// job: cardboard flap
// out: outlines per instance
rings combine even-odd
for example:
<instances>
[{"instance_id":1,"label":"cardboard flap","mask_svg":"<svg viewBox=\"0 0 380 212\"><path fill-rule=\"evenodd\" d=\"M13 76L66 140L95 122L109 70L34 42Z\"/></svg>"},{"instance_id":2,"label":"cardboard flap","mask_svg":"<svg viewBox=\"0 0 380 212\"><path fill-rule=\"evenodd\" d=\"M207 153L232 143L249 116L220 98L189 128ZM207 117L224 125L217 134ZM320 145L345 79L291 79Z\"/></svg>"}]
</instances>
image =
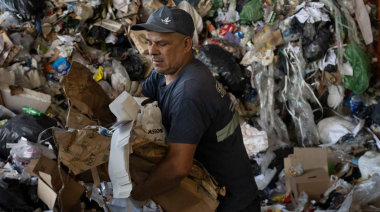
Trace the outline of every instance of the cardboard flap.
<instances>
[{"instance_id":1,"label":"cardboard flap","mask_svg":"<svg viewBox=\"0 0 380 212\"><path fill-rule=\"evenodd\" d=\"M39 180L38 184L37 193L39 197L51 210L53 209L57 198L57 194L46 184L41 180Z\"/></svg>"},{"instance_id":2,"label":"cardboard flap","mask_svg":"<svg viewBox=\"0 0 380 212\"><path fill-rule=\"evenodd\" d=\"M300 176L294 177L294 180L299 184L303 184L308 183L306 184L312 183L329 181L328 173L323 169L321 168L317 168L319 169L308 170L304 172L305 173Z\"/></svg>"},{"instance_id":3,"label":"cardboard flap","mask_svg":"<svg viewBox=\"0 0 380 212\"><path fill-rule=\"evenodd\" d=\"M77 202L85 190L85 188L81 185L76 182L72 179L70 179L70 181L64 183L64 188L61 193L62 208L64 212L69 212L71 209Z\"/></svg>"}]
</instances>

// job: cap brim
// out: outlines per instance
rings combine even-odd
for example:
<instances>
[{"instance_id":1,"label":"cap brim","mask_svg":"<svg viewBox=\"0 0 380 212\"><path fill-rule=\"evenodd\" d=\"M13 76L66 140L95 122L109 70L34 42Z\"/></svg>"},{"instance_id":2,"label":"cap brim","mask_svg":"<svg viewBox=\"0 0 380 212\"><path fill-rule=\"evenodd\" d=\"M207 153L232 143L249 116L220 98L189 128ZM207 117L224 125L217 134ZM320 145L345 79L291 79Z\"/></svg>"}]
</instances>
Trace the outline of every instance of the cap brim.
<instances>
[{"instance_id":1,"label":"cap brim","mask_svg":"<svg viewBox=\"0 0 380 212\"><path fill-rule=\"evenodd\" d=\"M132 30L138 31L139 30L144 30L156 32L163 33L165 33L176 32L173 30L161 27L157 25L144 23L145 24L137 24L132 26L131 29Z\"/></svg>"}]
</instances>

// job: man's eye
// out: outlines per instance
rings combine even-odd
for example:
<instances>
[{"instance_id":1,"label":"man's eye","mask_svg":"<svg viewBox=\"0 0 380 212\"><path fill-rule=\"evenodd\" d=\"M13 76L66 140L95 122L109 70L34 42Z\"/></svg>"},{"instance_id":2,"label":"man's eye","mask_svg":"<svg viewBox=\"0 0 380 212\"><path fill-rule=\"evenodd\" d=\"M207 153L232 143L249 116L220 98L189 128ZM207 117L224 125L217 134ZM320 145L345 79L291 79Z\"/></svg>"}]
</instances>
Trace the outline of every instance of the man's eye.
<instances>
[{"instance_id":1,"label":"man's eye","mask_svg":"<svg viewBox=\"0 0 380 212\"><path fill-rule=\"evenodd\" d=\"M152 44L153 43L148 41L148 46L151 46Z\"/></svg>"},{"instance_id":2,"label":"man's eye","mask_svg":"<svg viewBox=\"0 0 380 212\"><path fill-rule=\"evenodd\" d=\"M166 46L168 44L166 43L160 43L157 45L162 46Z\"/></svg>"}]
</instances>

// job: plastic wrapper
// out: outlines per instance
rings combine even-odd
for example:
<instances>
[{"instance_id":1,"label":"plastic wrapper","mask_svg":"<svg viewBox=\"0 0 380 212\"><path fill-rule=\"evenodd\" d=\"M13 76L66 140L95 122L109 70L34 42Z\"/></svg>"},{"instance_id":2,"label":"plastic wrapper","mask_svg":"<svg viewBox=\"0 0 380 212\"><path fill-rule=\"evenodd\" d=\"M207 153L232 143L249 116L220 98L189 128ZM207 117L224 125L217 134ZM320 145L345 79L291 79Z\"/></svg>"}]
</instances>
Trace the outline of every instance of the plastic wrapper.
<instances>
[{"instance_id":1,"label":"plastic wrapper","mask_svg":"<svg viewBox=\"0 0 380 212\"><path fill-rule=\"evenodd\" d=\"M361 182L353 188L346 198L338 212L352 212L356 211L361 208L359 206L364 205L374 201L380 197L380 177L378 176L374 176L369 179L365 181Z\"/></svg>"},{"instance_id":2,"label":"plastic wrapper","mask_svg":"<svg viewBox=\"0 0 380 212\"><path fill-rule=\"evenodd\" d=\"M98 41L104 41L110 33L110 31L104 28L97 26L93 26L95 27L92 27L89 33L89 37L93 37L91 38L95 41L93 42Z\"/></svg>"},{"instance_id":3,"label":"plastic wrapper","mask_svg":"<svg viewBox=\"0 0 380 212\"><path fill-rule=\"evenodd\" d=\"M37 159L41 157L42 153L41 149L35 146L30 142L26 140L20 140L16 146L11 149L10 154L12 157L13 161L17 166L18 167L22 168L26 168L32 159Z\"/></svg>"},{"instance_id":4,"label":"plastic wrapper","mask_svg":"<svg viewBox=\"0 0 380 212\"><path fill-rule=\"evenodd\" d=\"M196 50L195 57L197 59L204 63L215 75L219 76L219 80L223 85L228 87L228 91L234 94L238 98L244 93L245 87L245 83L242 79L243 75L241 70L239 66L236 62L231 54L218 46L214 45L205 45L205 46Z\"/></svg>"},{"instance_id":5,"label":"plastic wrapper","mask_svg":"<svg viewBox=\"0 0 380 212\"><path fill-rule=\"evenodd\" d=\"M30 141L34 142L38 141L39 134L43 131L48 128L57 126L57 121L49 117L45 116L34 116L27 114L21 114L15 117L14 117L5 123L4 125L0 126L0 158L5 159L9 156L10 150L6 148L7 143L11 144L16 143L23 137ZM55 144L51 133L48 131L42 135L41 139L47 140L55 147Z\"/></svg>"},{"instance_id":6,"label":"plastic wrapper","mask_svg":"<svg viewBox=\"0 0 380 212\"><path fill-rule=\"evenodd\" d=\"M304 172L302 163L301 162L295 167L290 167L288 171L291 174L295 177L298 176L302 175Z\"/></svg>"},{"instance_id":7,"label":"plastic wrapper","mask_svg":"<svg viewBox=\"0 0 380 212\"><path fill-rule=\"evenodd\" d=\"M126 70L120 61L114 60L112 62L112 67L114 71L114 72L111 77L111 81L112 87L116 92L117 90L119 95L121 93L126 89L124 85L124 89L119 89L120 86L119 85L123 83L127 83L130 87L131 85L131 81L129 76Z\"/></svg>"},{"instance_id":8,"label":"plastic wrapper","mask_svg":"<svg viewBox=\"0 0 380 212\"><path fill-rule=\"evenodd\" d=\"M18 26L19 24L19 20L17 16L13 13L9 11L4 12L1 16L0 14L0 19L5 19L5 22L2 23L1 26L7 28L11 26Z\"/></svg>"},{"instance_id":9,"label":"plastic wrapper","mask_svg":"<svg viewBox=\"0 0 380 212\"><path fill-rule=\"evenodd\" d=\"M254 70L256 71L256 75L254 79L255 86L259 94L260 98L260 118L259 123L263 131L267 132L268 135L275 138L285 142L285 143L289 143L289 138L287 130L286 125L275 111L274 108L275 107L274 102L274 90L276 85L274 78L274 69L272 65L268 66L270 67L265 66L265 67L258 63L255 66Z\"/></svg>"},{"instance_id":10,"label":"plastic wrapper","mask_svg":"<svg viewBox=\"0 0 380 212\"><path fill-rule=\"evenodd\" d=\"M304 81L302 72L303 73L305 65L305 61L302 55L302 51L296 52L291 44L288 44L286 48L284 49L286 54L289 68L287 75L285 84L287 84L282 92L282 97L288 100L288 107L286 107L289 113L292 117L295 124L298 142L301 146L305 147L310 146L314 146L319 144L319 135L318 130L314 122L314 117L312 109L310 105L307 100L317 101L320 107L322 108L317 98L314 94L310 86Z\"/></svg>"},{"instance_id":11,"label":"plastic wrapper","mask_svg":"<svg viewBox=\"0 0 380 212\"><path fill-rule=\"evenodd\" d=\"M258 190L262 190L266 188L272 180L275 175L276 175L277 170L275 167L272 171L272 169L267 169L264 174L263 177L264 178L255 177L256 185L257 183Z\"/></svg>"},{"instance_id":12,"label":"plastic wrapper","mask_svg":"<svg viewBox=\"0 0 380 212\"><path fill-rule=\"evenodd\" d=\"M244 144L247 151L248 156L251 157L262 151L265 151L268 147L268 139L267 135L265 131L260 131L244 122L245 123L241 124L241 129L242 131Z\"/></svg>"},{"instance_id":13,"label":"plastic wrapper","mask_svg":"<svg viewBox=\"0 0 380 212\"><path fill-rule=\"evenodd\" d=\"M354 43L349 43L345 48L344 57L349 62L353 69L353 76L346 75L344 78L344 84L345 88L352 90L356 94L361 94L367 89L369 85L371 65L371 62L366 54L358 45Z\"/></svg>"},{"instance_id":14,"label":"plastic wrapper","mask_svg":"<svg viewBox=\"0 0 380 212\"><path fill-rule=\"evenodd\" d=\"M308 195L306 193L302 191L299 196L298 199L298 204L296 208L295 207L294 212L302 212L304 210L305 206L308 201Z\"/></svg>"},{"instance_id":15,"label":"plastic wrapper","mask_svg":"<svg viewBox=\"0 0 380 212\"><path fill-rule=\"evenodd\" d=\"M244 23L243 24L252 22L253 21L257 21L263 18L264 16L264 11L262 7L262 1L260 0L252 0L243 6L243 8L240 14L240 23Z\"/></svg>"},{"instance_id":16,"label":"plastic wrapper","mask_svg":"<svg viewBox=\"0 0 380 212\"><path fill-rule=\"evenodd\" d=\"M268 150L265 154L264 156L260 155L261 163L260 161L261 173L265 173L271 163L276 156L274 152L272 150Z\"/></svg>"},{"instance_id":17,"label":"plastic wrapper","mask_svg":"<svg viewBox=\"0 0 380 212\"><path fill-rule=\"evenodd\" d=\"M22 15L35 15L38 13L42 13L46 6L44 0L2 0L1 4L8 10L14 12L16 12Z\"/></svg>"}]
</instances>

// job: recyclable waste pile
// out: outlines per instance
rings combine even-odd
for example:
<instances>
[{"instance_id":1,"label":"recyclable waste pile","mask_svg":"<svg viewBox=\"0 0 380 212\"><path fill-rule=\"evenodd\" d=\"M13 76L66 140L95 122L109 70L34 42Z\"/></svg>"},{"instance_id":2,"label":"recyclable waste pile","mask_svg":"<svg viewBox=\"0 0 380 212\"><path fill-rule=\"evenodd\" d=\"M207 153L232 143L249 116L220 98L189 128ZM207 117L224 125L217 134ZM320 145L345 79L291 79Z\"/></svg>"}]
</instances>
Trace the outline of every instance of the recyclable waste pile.
<instances>
[{"instance_id":1,"label":"recyclable waste pile","mask_svg":"<svg viewBox=\"0 0 380 212\"><path fill-rule=\"evenodd\" d=\"M141 205L129 198L133 186L140 181L165 157L168 147L165 141L165 132L157 102L145 104L140 83L146 79L154 68L145 36L145 31L131 31L131 25L146 22L150 14L162 6L177 7L190 13L194 22L193 51L194 57L204 63L229 93L239 116L244 142L258 188L263 212L314 212L321 211L331 212L380 211L380 63L379 2L358 0L319 0L315 1L289 0L19 0L1 0L0 8L0 211L97 211L116 212L187 211L182 203L188 201L173 191L153 198ZM198 161L194 161L192 172L182 183L183 192L194 193L194 201L205 201L212 208L218 205L217 198L223 191Z\"/></svg>"}]
</instances>

